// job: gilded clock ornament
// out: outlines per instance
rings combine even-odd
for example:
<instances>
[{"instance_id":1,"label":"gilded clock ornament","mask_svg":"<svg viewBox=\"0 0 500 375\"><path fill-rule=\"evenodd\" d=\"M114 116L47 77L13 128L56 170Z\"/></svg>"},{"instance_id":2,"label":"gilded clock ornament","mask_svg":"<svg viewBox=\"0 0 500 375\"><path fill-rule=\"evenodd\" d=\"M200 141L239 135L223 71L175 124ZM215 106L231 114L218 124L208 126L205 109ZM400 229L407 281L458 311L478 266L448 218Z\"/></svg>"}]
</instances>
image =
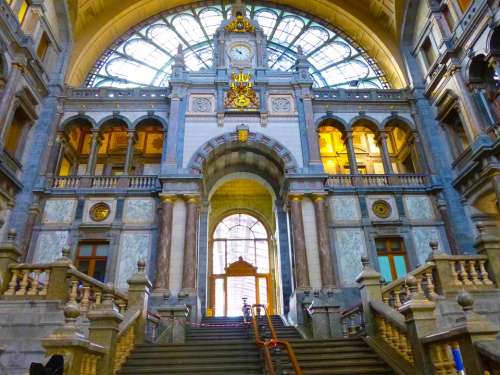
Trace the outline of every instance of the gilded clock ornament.
<instances>
[{"instance_id":1,"label":"gilded clock ornament","mask_svg":"<svg viewBox=\"0 0 500 375\"><path fill-rule=\"evenodd\" d=\"M106 220L109 216L111 211L110 206L106 203L104 202L100 202L95 204L90 208L90 216L93 221L100 222Z\"/></svg>"},{"instance_id":2,"label":"gilded clock ornament","mask_svg":"<svg viewBox=\"0 0 500 375\"><path fill-rule=\"evenodd\" d=\"M372 208L373 213L378 217L383 219L387 218L391 215L392 209L388 202L387 202L383 200L378 200L373 203Z\"/></svg>"},{"instance_id":3,"label":"gilded clock ornament","mask_svg":"<svg viewBox=\"0 0 500 375\"><path fill-rule=\"evenodd\" d=\"M226 31L238 33L253 32L255 31L255 26L252 25L250 21L245 17L244 17L242 13L237 13L237 14L234 20L233 20L224 27Z\"/></svg>"}]
</instances>

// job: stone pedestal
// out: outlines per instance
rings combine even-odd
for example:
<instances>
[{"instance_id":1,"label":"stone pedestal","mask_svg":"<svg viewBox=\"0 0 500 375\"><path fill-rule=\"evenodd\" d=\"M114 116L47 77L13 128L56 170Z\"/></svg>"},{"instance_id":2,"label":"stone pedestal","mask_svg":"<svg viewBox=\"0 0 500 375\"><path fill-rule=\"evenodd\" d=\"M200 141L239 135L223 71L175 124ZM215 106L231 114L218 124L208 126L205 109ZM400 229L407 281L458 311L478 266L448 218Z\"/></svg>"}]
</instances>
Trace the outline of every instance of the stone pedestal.
<instances>
[{"instance_id":1,"label":"stone pedestal","mask_svg":"<svg viewBox=\"0 0 500 375\"><path fill-rule=\"evenodd\" d=\"M7 237L7 241L1 244L0 245L0 291L4 290L9 282L9 265L13 264L18 262L21 254L16 244L16 231L12 229L8 232Z\"/></svg>"},{"instance_id":2,"label":"stone pedestal","mask_svg":"<svg viewBox=\"0 0 500 375\"><path fill-rule=\"evenodd\" d=\"M158 338L157 343L161 344L174 343L185 343L188 309L186 305L175 305L173 306L162 306L157 309L157 313L160 317L161 322L165 329L163 333Z\"/></svg>"},{"instance_id":3,"label":"stone pedestal","mask_svg":"<svg viewBox=\"0 0 500 375\"><path fill-rule=\"evenodd\" d=\"M313 300L308 309L312 322L312 333L314 339L335 339L343 337L341 320L342 302L336 297L334 293L328 293L326 294L318 294L313 297Z\"/></svg>"},{"instance_id":4,"label":"stone pedestal","mask_svg":"<svg viewBox=\"0 0 500 375\"><path fill-rule=\"evenodd\" d=\"M374 316L370 304L373 301L382 301L381 288L380 283L381 275L372 268L370 266L368 257L362 257L363 270L356 279L356 282L360 284L359 290L360 289L363 311L363 316L365 324L365 328L368 336L375 336L377 332Z\"/></svg>"},{"instance_id":5,"label":"stone pedestal","mask_svg":"<svg viewBox=\"0 0 500 375\"><path fill-rule=\"evenodd\" d=\"M138 263L138 272L133 275L127 282L129 286L128 291L128 308L141 311L141 315L139 319L135 337L136 343L143 343L146 335L147 315L149 296L150 295L151 283L145 271L145 262L141 260Z\"/></svg>"},{"instance_id":6,"label":"stone pedestal","mask_svg":"<svg viewBox=\"0 0 500 375\"><path fill-rule=\"evenodd\" d=\"M498 233L498 229L493 225L488 226L488 225L480 222L477 226L479 233L474 244L474 246L479 254L488 256L488 268L491 273L491 279L496 283L497 287L500 287L500 237L494 233Z\"/></svg>"},{"instance_id":7,"label":"stone pedestal","mask_svg":"<svg viewBox=\"0 0 500 375\"><path fill-rule=\"evenodd\" d=\"M120 323L123 321L123 317L117 310L114 304L113 295L109 292L104 292L103 301L100 305L96 305L96 308L88 313L87 316L90 322L89 333L89 341L105 348L106 354L100 363L100 371L104 374L111 374L113 370L114 361L116 350Z\"/></svg>"},{"instance_id":8,"label":"stone pedestal","mask_svg":"<svg viewBox=\"0 0 500 375\"><path fill-rule=\"evenodd\" d=\"M412 352L415 363L415 367L421 369L423 375L432 375L434 372L427 352L422 343L422 339L436 330L435 303L428 300L422 292L417 292L417 280L411 275L406 278L406 284L409 286L411 295L410 298L399 310L404 316L407 329L408 339L412 348Z\"/></svg>"}]
</instances>

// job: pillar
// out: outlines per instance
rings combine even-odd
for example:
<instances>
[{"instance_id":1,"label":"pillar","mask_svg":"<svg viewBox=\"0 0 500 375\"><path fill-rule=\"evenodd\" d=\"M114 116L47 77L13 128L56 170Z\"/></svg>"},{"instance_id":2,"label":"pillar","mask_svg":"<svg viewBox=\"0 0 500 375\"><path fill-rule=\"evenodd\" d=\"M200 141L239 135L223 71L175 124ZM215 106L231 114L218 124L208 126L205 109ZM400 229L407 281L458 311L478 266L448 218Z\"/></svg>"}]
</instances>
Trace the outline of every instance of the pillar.
<instances>
[{"instance_id":1,"label":"pillar","mask_svg":"<svg viewBox=\"0 0 500 375\"><path fill-rule=\"evenodd\" d=\"M367 335L372 337L376 335L377 331L374 314L373 315L371 304L372 301L382 301L381 286L381 275L370 266L370 262L368 257L364 256L360 259L363 265L363 269L356 279L356 281L359 285L363 310L363 316Z\"/></svg>"},{"instance_id":2,"label":"pillar","mask_svg":"<svg viewBox=\"0 0 500 375\"><path fill-rule=\"evenodd\" d=\"M26 261L27 259L35 225L37 224L41 214L40 206L38 201L34 201L31 206L29 210L28 217L26 223L25 232L21 241L20 249L22 254L22 260ZM33 199L37 199L36 197Z\"/></svg>"},{"instance_id":3,"label":"pillar","mask_svg":"<svg viewBox=\"0 0 500 375\"><path fill-rule=\"evenodd\" d=\"M124 173L129 176L132 166L133 162L133 158L135 141L135 132L133 131L129 131L127 135L128 139L127 150L124 169Z\"/></svg>"},{"instance_id":4,"label":"pillar","mask_svg":"<svg viewBox=\"0 0 500 375\"><path fill-rule=\"evenodd\" d=\"M325 289L331 289L335 288L335 281L333 269L333 265L331 257L330 244L328 233L328 226L326 214L325 195L314 195L313 198L315 210L315 214L317 234L318 248L321 272L322 286Z\"/></svg>"},{"instance_id":5,"label":"pillar","mask_svg":"<svg viewBox=\"0 0 500 375\"><path fill-rule=\"evenodd\" d=\"M13 96L15 93L19 79L24 69L22 65L14 62L11 66L11 71L6 84L4 87L2 97L0 101L0 119L3 119L2 123L0 123L0 143L3 144L3 140L8 127L11 125L3 120L9 118L8 114L10 106L13 101Z\"/></svg>"},{"instance_id":6,"label":"pillar","mask_svg":"<svg viewBox=\"0 0 500 375\"><path fill-rule=\"evenodd\" d=\"M348 131L347 133L346 131L343 137L343 140L347 149L348 156L349 162L350 173L354 175L359 173L358 171L356 157L353 142L353 136L352 131Z\"/></svg>"},{"instance_id":7,"label":"pillar","mask_svg":"<svg viewBox=\"0 0 500 375\"><path fill-rule=\"evenodd\" d=\"M127 280L128 286L128 309L132 309L140 311L140 318L138 318L138 325L136 329L135 343L144 343L147 332L147 324L148 302L150 293L151 283L149 280L145 271L145 261L140 259L137 263L137 271L131 278Z\"/></svg>"},{"instance_id":8,"label":"pillar","mask_svg":"<svg viewBox=\"0 0 500 375\"><path fill-rule=\"evenodd\" d=\"M94 129L93 131L92 129L91 140L91 145L88 162L86 174L92 176L95 174L95 170L97 159L100 142L100 135L98 131L99 130Z\"/></svg>"},{"instance_id":9,"label":"pillar","mask_svg":"<svg viewBox=\"0 0 500 375\"><path fill-rule=\"evenodd\" d=\"M452 225L451 224L447 205L445 200L438 197L437 202L437 207L444 224L444 228L448 239L449 245L450 243L451 254L455 255L459 255L461 252L453 231Z\"/></svg>"},{"instance_id":10,"label":"pillar","mask_svg":"<svg viewBox=\"0 0 500 375\"><path fill-rule=\"evenodd\" d=\"M112 374L118 338L119 328L120 323L123 321L123 317L117 310L114 304L114 299L111 290L105 290L102 303L89 312L87 316L90 322L89 333L89 341L102 346L106 349L106 353L100 362L99 367L102 374Z\"/></svg>"},{"instance_id":11,"label":"pillar","mask_svg":"<svg viewBox=\"0 0 500 375\"><path fill-rule=\"evenodd\" d=\"M411 136L408 139L407 144L409 148L410 146L410 151L415 169L415 173L430 173L431 171L426 162L425 153L423 149L419 138L417 132L413 132Z\"/></svg>"},{"instance_id":12,"label":"pillar","mask_svg":"<svg viewBox=\"0 0 500 375\"><path fill-rule=\"evenodd\" d=\"M313 115L312 95L308 93L302 96L304 115L307 134L308 145L309 155L309 164L312 166L322 167L322 163L321 161L318 140L318 135L316 131Z\"/></svg>"},{"instance_id":13,"label":"pillar","mask_svg":"<svg viewBox=\"0 0 500 375\"><path fill-rule=\"evenodd\" d=\"M306 250L304 228L302 214L302 207L301 203L302 197L301 195L292 195L290 198L290 209L293 245L295 260L295 270L296 288L303 291L310 289L308 270L308 266Z\"/></svg>"},{"instance_id":14,"label":"pillar","mask_svg":"<svg viewBox=\"0 0 500 375\"><path fill-rule=\"evenodd\" d=\"M177 138L178 130L179 126L182 97L177 93L173 93L170 97L169 127L169 133L172 135L166 138L167 143L166 148L166 154L164 154L165 162L162 168L162 174L166 174L168 170L177 170L177 144L178 146Z\"/></svg>"},{"instance_id":15,"label":"pillar","mask_svg":"<svg viewBox=\"0 0 500 375\"><path fill-rule=\"evenodd\" d=\"M186 202L187 208L185 234L185 242L182 285L182 293L187 294L191 296L195 295L196 289L196 269L197 261L196 263L197 253L196 249L197 243L198 211L199 196L188 196Z\"/></svg>"},{"instance_id":16,"label":"pillar","mask_svg":"<svg viewBox=\"0 0 500 375\"><path fill-rule=\"evenodd\" d=\"M175 195L160 195L161 201L160 212L159 237L157 246L156 269L156 276L154 286L154 290L168 290L169 286L170 253L171 252L173 208L176 197Z\"/></svg>"},{"instance_id":17,"label":"pillar","mask_svg":"<svg viewBox=\"0 0 500 375\"><path fill-rule=\"evenodd\" d=\"M48 159L46 173L48 175L56 175L58 171L62 157L64 153L64 147L65 141L63 132L58 132L53 146Z\"/></svg>"},{"instance_id":18,"label":"pillar","mask_svg":"<svg viewBox=\"0 0 500 375\"><path fill-rule=\"evenodd\" d=\"M387 135L385 132L381 132L378 137L377 141L380 148L382 159L385 174L393 174L393 170L391 160L388 149L387 142Z\"/></svg>"}]
</instances>

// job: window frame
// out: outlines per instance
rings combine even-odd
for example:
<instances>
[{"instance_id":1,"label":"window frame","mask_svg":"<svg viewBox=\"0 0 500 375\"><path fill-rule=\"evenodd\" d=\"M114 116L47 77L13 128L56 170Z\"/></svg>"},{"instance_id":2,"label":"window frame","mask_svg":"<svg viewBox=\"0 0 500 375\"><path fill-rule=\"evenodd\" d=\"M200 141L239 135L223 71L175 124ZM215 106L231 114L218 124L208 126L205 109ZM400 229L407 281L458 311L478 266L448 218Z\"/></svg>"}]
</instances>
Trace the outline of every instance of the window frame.
<instances>
[{"instance_id":1,"label":"window frame","mask_svg":"<svg viewBox=\"0 0 500 375\"><path fill-rule=\"evenodd\" d=\"M94 278L96 261L103 260L105 261L104 274L104 279L100 282L105 282L107 279L107 272L109 253L109 247L110 245L108 241L80 241L78 245L75 258L75 266L80 272L84 273L84 272L79 269L80 262L83 260L87 260L89 263L87 273L84 274L89 275L87 276ZM92 245L92 252L90 256L81 256L80 253L82 247L88 245ZM97 256L96 253L98 247L103 245L107 246L108 256Z\"/></svg>"},{"instance_id":2,"label":"window frame","mask_svg":"<svg viewBox=\"0 0 500 375\"><path fill-rule=\"evenodd\" d=\"M388 257L392 280L386 280L386 282L391 282L397 280L398 278L397 272L394 260L394 256L403 256L405 263L407 274L410 269L410 265L408 255L404 241L403 237L393 236L386 237L379 237L375 238L375 246L377 257L377 263L380 269L379 256L384 256ZM395 252L389 244L394 241L398 241L400 245L400 250ZM378 243L383 241L384 245L384 251L382 252L379 251Z\"/></svg>"}]
</instances>

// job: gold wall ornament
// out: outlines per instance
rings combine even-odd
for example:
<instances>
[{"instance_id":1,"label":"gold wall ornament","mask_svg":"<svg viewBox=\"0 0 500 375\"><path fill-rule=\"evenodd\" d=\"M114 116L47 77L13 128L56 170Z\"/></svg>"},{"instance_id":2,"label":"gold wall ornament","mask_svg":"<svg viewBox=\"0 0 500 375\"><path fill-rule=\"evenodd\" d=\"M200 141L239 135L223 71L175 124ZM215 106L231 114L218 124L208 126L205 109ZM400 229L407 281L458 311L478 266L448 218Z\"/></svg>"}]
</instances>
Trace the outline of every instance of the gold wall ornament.
<instances>
[{"instance_id":1,"label":"gold wall ornament","mask_svg":"<svg viewBox=\"0 0 500 375\"><path fill-rule=\"evenodd\" d=\"M384 200L376 200L372 205L372 210L375 215L380 218L387 218L391 215L392 211L392 209L389 203Z\"/></svg>"},{"instance_id":2,"label":"gold wall ornament","mask_svg":"<svg viewBox=\"0 0 500 375\"><path fill-rule=\"evenodd\" d=\"M237 14L234 20L233 20L225 26L225 30L229 32L241 33L250 32L254 32L256 27L252 25L249 19L248 19L241 14Z\"/></svg>"},{"instance_id":3,"label":"gold wall ornament","mask_svg":"<svg viewBox=\"0 0 500 375\"><path fill-rule=\"evenodd\" d=\"M226 93L225 104L226 108L243 109L258 108L259 104L259 100L253 86L254 86L251 81L252 75L241 71L238 73L233 73L231 79L230 86L230 90Z\"/></svg>"},{"instance_id":4,"label":"gold wall ornament","mask_svg":"<svg viewBox=\"0 0 500 375\"><path fill-rule=\"evenodd\" d=\"M93 221L100 222L106 220L109 216L111 211L110 207L107 203L103 202L100 202L95 204L91 207L89 212L90 216Z\"/></svg>"},{"instance_id":5,"label":"gold wall ornament","mask_svg":"<svg viewBox=\"0 0 500 375\"><path fill-rule=\"evenodd\" d=\"M249 135L249 131L248 127L242 125L238 127L237 128L238 141L241 143L245 143L248 141Z\"/></svg>"}]
</instances>

